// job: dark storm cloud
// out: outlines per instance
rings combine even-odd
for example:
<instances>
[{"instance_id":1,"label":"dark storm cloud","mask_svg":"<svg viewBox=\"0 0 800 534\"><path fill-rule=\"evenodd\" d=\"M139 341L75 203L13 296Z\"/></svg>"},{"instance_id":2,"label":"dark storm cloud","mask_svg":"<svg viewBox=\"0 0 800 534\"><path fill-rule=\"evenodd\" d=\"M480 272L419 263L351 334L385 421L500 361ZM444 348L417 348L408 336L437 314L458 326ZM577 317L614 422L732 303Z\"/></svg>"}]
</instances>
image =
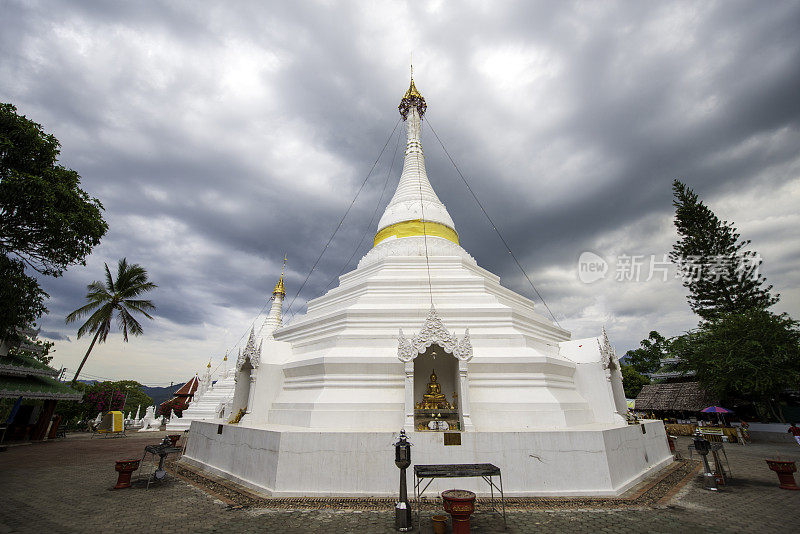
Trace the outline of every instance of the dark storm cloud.
<instances>
[{"instance_id":1,"label":"dark storm cloud","mask_svg":"<svg viewBox=\"0 0 800 534\"><path fill-rule=\"evenodd\" d=\"M39 337L44 338L55 341L63 341L70 342L70 338L58 332L54 332L43 330L39 331Z\"/></svg>"},{"instance_id":2,"label":"dark storm cloud","mask_svg":"<svg viewBox=\"0 0 800 534\"><path fill-rule=\"evenodd\" d=\"M63 316L80 303L87 283L100 275L102 264L124 256L147 267L157 284L158 315L186 328L185 338L197 337L194 328L223 323L218 310L256 312L264 305L287 254L287 300L291 301L357 191L399 117L395 109L407 82L406 65L409 48L419 57L416 80L430 107L423 135L430 180L456 222L464 247L485 267L503 277L505 284L529 296L533 295L430 131L432 125L558 316L583 314L589 293L571 278L549 276L548 272L573 270L578 255L631 225L630 242L647 254L660 226L648 216L671 213L671 180L681 177L707 198L760 187L769 191L797 179L800 111L800 6L794 2L616 4L520 3L485 6L388 5L295 3L217 5L212 3L31 5L7 3L0 26L0 100L11 101L63 141L62 161L82 173L84 187L103 201L112 230L86 266L43 284L52 296L47 329L62 328ZM396 138L392 139L366 186L291 310L296 311L327 289L366 231L367 235L347 270L370 248L377 220L368 225L383 189ZM613 287L603 290L620 318L657 313L657 304L639 299L624 302ZM401 143L381 208L393 194L402 161L404 131L400 125ZM784 263L773 268L785 284L798 283ZM641 333L625 326L625 343Z\"/></svg>"}]
</instances>

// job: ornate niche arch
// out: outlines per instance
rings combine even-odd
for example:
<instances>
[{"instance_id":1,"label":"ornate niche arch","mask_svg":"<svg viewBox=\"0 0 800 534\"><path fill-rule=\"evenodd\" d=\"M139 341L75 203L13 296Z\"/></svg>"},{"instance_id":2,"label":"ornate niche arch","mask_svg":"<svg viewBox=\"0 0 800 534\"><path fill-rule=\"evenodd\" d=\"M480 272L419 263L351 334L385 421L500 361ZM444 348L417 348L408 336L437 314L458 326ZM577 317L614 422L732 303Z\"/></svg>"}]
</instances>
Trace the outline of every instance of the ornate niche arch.
<instances>
[{"instance_id":1,"label":"ornate niche arch","mask_svg":"<svg viewBox=\"0 0 800 534\"><path fill-rule=\"evenodd\" d=\"M616 414L622 421L627 421L626 415L628 410L627 403L624 392L623 381L620 364L614 348L609 339L605 328L603 326L602 334L598 340L602 366L605 371L606 378L609 383L613 406L615 407Z\"/></svg>"},{"instance_id":2,"label":"ornate niche arch","mask_svg":"<svg viewBox=\"0 0 800 534\"><path fill-rule=\"evenodd\" d=\"M235 366L236 372L234 376L236 384L234 392L234 397L231 411L233 415L237 414L241 408L249 412L253 409L252 403L257 375L257 371L260 361L262 345L256 346L254 329L251 329L250 336L244 350L239 353Z\"/></svg>"},{"instance_id":3,"label":"ornate niche arch","mask_svg":"<svg viewBox=\"0 0 800 534\"><path fill-rule=\"evenodd\" d=\"M407 432L414 430L414 359L425 353L432 345L436 344L458 360L458 389L463 429L467 431L474 429L470 414L468 389L468 370L467 363L474 357L468 328L461 339L448 331L435 309L432 306L420 331L409 340L400 328L398 343L398 357L405 365L405 411L404 426Z\"/></svg>"}]
</instances>

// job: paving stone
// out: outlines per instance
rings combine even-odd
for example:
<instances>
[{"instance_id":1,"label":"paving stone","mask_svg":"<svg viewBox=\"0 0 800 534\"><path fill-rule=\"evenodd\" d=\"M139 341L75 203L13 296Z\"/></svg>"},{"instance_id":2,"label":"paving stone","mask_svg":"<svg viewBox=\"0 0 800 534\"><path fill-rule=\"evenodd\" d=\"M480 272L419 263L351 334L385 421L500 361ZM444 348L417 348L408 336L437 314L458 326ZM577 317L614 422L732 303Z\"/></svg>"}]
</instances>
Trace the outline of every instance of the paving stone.
<instances>
[{"instance_id":1,"label":"paving stone","mask_svg":"<svg viewBox=\"0 0 800 534\"><path fill-rule=\"evenodd\" d=\"M140 483L128 490L110 490L116 480L114 460L131 457L140 458L144 445L159 441L161 434L135 435L127 438L89 440L80 435L71 435L65 440L13 447L0 454L0 533L57 532L231 532L318 532L393 533L393 510L359 511L260 509L236 509L180 479L169 476L162 484L152 485L148 491ZM479 512L473 515L472 532L572 532L729 532L756 531L760 534L792 531L800 522L800 492L779 490L776 475L767 468L763 458L776 455L800 462L800 447L788 444L726 445L734 477L722 491L715 493L704 490L700 478L696 477L668 503L636 509L602 510L520 510L508 512L508 530L504 531L502 522L495 513ZM430 517L434 512L432 506L422 514L422 533L432 532ZM680 451L685 451L689 441L683 437L679 441ZM152 465L144 465L141 471L152 472Z\"/></svg>"}]
</instances>

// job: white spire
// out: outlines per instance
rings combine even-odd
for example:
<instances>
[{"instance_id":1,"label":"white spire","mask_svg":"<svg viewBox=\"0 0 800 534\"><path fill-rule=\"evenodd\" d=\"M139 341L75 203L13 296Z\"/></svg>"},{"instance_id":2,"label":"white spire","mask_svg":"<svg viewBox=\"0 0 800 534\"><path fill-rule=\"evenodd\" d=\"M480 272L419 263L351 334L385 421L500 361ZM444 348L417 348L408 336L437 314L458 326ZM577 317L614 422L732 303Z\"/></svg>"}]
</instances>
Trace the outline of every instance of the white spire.
<instances>
[{"instance_id":1,"label":"white spire","mask_svg":"<svg viewBox=\"0 0 800 534\"><path fill-rule=\"evenodd\" d=\"M262 329L265 330L265 336L271 339L275 330L282 325L282 302L285 297L284 274L287 258L285 255L282 272L280 278L275 287L273 294L273 302L270 311L265 320Z\"/></svg>"},{"instance_id":2,"label":"white spire","mask_svg":"<svg viewBox=\"0 0 800 534\"><path fill-rule=\"evenodd\" d=\"M426 234L431 237L441 237L458 243L458 238L453 221L446 209L435 193L427 177L420 133L426 105L424 100L417 90L412 79L411 85L403 99L399 109L407 123L407 144L402 174L395 193L378 224L378 231L375 238L375 244L387 239L422 235ZM426 224L423 231L422 223L423 217Z\"/></svg>"},{"instance_id":3,"label":"white spire","mask_svg":"<svg viewBox=\"0 0 800 534\"><path fill-rule=\"evenodd\" d=\"M271 338L276 329L282 325L282 305L284 294L280 293L275 293L270 311L264 322L263 328L265 336Z\"/></svg>"}]
</instances>

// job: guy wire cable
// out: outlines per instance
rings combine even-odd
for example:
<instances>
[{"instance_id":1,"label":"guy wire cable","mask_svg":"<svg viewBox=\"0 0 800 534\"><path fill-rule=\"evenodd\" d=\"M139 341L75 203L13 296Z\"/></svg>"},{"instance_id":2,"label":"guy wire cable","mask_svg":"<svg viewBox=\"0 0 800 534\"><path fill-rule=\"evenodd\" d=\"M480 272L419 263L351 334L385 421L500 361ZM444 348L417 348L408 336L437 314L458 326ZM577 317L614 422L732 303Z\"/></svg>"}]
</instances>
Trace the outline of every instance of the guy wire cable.
<instances>
[{"instance_id":1,"label":"guy wire cable","mask_svg":"<svg viewBox=\"0 0 800 534\"><path fill-rule=\"evenodd\" d=\"M421 211L421 216L423 231L425 254L427 275L429 288L429 295L432 309L434 308L430 270L429 258L427 240L427 236L426 223L424 211L424 202L422 190L422 184L421 180L418 180L419 184ZM419 134L421 139L422 129L422 117L420 117L420 130Z\"/></svg>"},{"instance_id":2,"label":"guy wire cable","mask_svg":"<svg viewBox=\"0 0 800 534\"><path fill-rule=\"evenodd\" d=\"M483 213L513 259L516 264L527 280L534 291L550 314L557 326L561 327L555 316L540 293L535 286L525 270L516 257L508 244L474 192L436 132L430 123L430 119L428 119L429 126L432 132L442 147L445 153Z\"/></svg>"},{"instance_id":3,"label":"guy wire cable","mask_svg":"<svg viewBox=\"0 0 800 534\"><path fill-rule=\"evenodd\" d=\"M255 324L258 319L266 309L267 306L272 299L271 296L264 304L251 324L251 328L246 330L239 339L232 347L229 352L233 352L235 348L239 345L246 335L254 328Z\"/></svg>"},{"instance_id":4,"label":"guy wire cable","mask_svg":"<svg viewBox=\"0 0 800 534\"><path fill-rule=\"evenodd\" d=\"M292 313L292 318L295 314L291 312L291 308L322 256L344 221L345 218L349 212L378 162L395 131L400 121L399 118L388 139L375 162L364 180L355 197L348 208L325 247L312 268L309 272L300 288L287 309L286 314ZM235 349L254 327L258 319L272 300L271 296L264 304L251 324L251 328L246 330L235 344L231 347L230 352L233 353Z\"/></svg>"},{"instance_id":5,"label":"guy wire cable","mask_svg":"<svg viewBox=\"0 0 800 534\"><path fill-rule=\"evenodd\" d=\"M399 117L379 154L365 178L352 201L336 227L328 241L303 282L297 291L287 309L286 314L292 313L291 319L295 316L291 310L294 303L302 290L305 286L319 262L349 213L372 173L394 134L397 127L401 120Z\"/></svg>"},{"instance_id":6,"label":"guy wire cable","mask_svg":"<svg viewBox=\"0 0 800 534\"><path fill-rule=\"evenodd\" d=\"M383 189L377 203L376 208L363 234L358 244L349 258L342 267L339 272L328 284L325 289L326 290L340 277L354 257L366 237L372 229L372 224L382 204L382 200L391 177L391 173L398 149L399 145L399 141L403 132L399 132L397 136L397 140L392 159L388 170L386 179L384 183Z\"/></svg>"}]
</instances>

